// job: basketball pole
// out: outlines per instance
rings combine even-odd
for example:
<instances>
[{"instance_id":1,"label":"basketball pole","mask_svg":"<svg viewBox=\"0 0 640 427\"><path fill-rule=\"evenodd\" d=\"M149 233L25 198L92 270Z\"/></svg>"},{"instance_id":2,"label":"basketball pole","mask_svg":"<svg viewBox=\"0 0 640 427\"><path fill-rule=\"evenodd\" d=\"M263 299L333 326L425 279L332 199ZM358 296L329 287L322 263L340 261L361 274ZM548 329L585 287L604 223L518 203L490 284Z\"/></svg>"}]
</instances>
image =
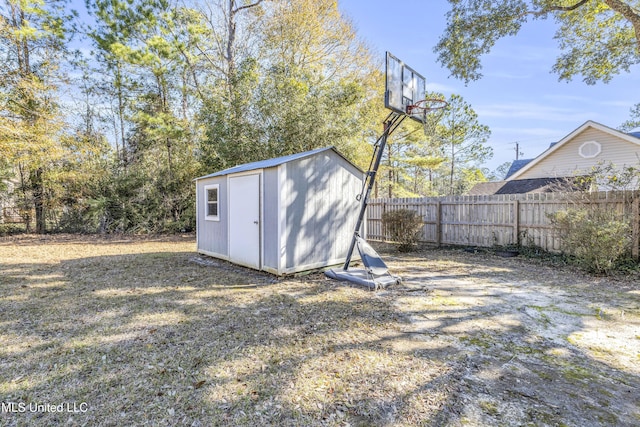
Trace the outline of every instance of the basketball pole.
<instances>
[{"instance_id":1,"label":"basketball pole","mask_svg":"<svg viewBox=\"0 0 640 427\"><path fill-rule=\"evenodd\" d=\"M365 180L361 194L359 195L361 204L359 213L352 239L343 268L344 272L348 269L356 243L357 237L362 226L370 194L374 186L377 173L386 145L388 136L392 134L394 130L398 127L407 116L396 112L391 112L387 117L383 123L383 132L376 142L369 171L367 171Z\"/></svg>"}]
</instances>

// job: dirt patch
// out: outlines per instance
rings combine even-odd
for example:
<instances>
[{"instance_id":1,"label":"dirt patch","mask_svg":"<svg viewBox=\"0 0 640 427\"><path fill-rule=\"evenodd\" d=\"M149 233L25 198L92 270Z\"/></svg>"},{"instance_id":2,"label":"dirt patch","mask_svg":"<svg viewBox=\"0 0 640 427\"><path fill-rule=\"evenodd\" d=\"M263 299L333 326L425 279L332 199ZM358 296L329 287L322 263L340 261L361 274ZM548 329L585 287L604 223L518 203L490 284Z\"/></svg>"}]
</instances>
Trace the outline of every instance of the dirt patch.
<instances>
[{"instance_id":1,"label":"dirt patch","mask_svg":"<svg viewBox=\"0 0 640 427\"><path fill-rule=\"evenodd\" d=\"M409 335L406 340L393 343L395 351L407 349L430 358L437 354L441 360L448 360L451 371L457 374L450 383L454 396L439 415L438 425L639 425L640 418L640 286L633 281L599 279L521 259L502 259L490 254L470 254L459 251L431 251L391 260L394 270L405 278L403 285L384 294L407 319L408 325L401 331Z\"/></svg>"},{"instance_id":2,"label":"dirt patch","mask_svg":"<svg viewBox=\"0 0 640 427\"><path fill-rule=\"evenodd\" d=\"M140 239L130 238L101 239L62 236L0 241L0 425L332 425L434 425L631 426L640 424L640 286L634 281L596 279L522 259L452 251L428 251L399 256L390 252L385 258L394 273L404 276L403 284L376 293L326 279L322 274L282 279L195 254L193 237Z\"/></svg>"}]
</instances>

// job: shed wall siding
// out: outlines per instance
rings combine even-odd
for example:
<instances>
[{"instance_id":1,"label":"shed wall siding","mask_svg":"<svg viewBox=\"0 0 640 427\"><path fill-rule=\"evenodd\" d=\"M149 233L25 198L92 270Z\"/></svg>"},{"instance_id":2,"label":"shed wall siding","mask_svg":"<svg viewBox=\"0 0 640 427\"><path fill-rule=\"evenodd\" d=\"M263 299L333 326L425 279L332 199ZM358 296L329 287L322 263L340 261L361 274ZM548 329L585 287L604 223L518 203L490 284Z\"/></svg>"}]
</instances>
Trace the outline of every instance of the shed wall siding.
<instances>
[{"instance_id":1,"label":"shed wall siding","mask_svg":"<svg viewBox=\"0 0 640 427\"><path fill-rule=\"evenodd\" d=\"M633 165L637 165L640 158L640 146L621 139L613 135L591 128L587 128L530 169L514 179L522 179L573 176L588 172L599 163L611 163L619 167ZM601 153L593 158L584 158L580 156L579 151L580 146L587 141L595 141L601 144Z\"/></svg>"},{"instance_id":2,"label":"shed wall siding","mask_svg":"<svg viewBox=\"0 0 640 427\"><path fill-rule=\"evenodd\" d=\"M278 270L279 251L278 226L279 209L278 204L278 194L279 190L278 175L278 167L265 169L263 173L263 221L262 225L263 237L263 266L271 269Z\"/></svg>"},{"instance_id":3,"label":"shed wall siding","mask_svg":"<svg viewBox=\"0 0 640 427\"><path fill-rule=\"evenodd\" d=\"M197 235L198 251L209 255L227 257L228 255L228 202L227 181L226 176L207 179L203 179L196 182L196 187L198 203L197 210ZM211 184L219 184L219 221L205 220L206 210L204 187Z\"/></svg>"},{"instance_id":4,"label":"shed wall siding","mask_svg":"<svg viewBox=\"0 0 640 427\"><path fill-rule=\"evenodd\" d=\"M357 217L359 203L355 196L360 193L362 182L362 173L334 152L325 152L312 157L298 160L286 164L284 183L281 188L281 196L286 217L283 240L285 247L281 248L285 272L290 272L339 263L343 261L349 246Z\"/></svg>"}]
</instances>

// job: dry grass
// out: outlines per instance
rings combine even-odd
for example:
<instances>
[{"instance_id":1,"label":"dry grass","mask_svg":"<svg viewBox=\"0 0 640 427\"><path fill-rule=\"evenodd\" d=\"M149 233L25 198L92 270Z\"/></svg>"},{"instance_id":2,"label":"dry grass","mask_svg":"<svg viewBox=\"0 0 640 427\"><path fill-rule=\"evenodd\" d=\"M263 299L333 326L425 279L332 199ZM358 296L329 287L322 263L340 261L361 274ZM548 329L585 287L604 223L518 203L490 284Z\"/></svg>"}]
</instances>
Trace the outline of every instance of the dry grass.
<instances>
[{"instance_id":1,"label":"dry grass","mask_svg":"<svg viewBox=\"0 0 640 427\"><path fill-rule=\"evenodd\" d=\"M627 374L621 385L634 390L639 380L633 369L611 371L600 363L585 363L583 354L570 364L566 361L590 331L571 336L577 345L547 338L550 326L542 320L583 316L602 330L605 321L597 318L593 307L585 305L583 312L560 305L555 296L584 294L585 286L576 276L530 265L522 261L481 258L472 263L464 253L432 252L388 257L390 264L407 279L404 286L376 293L327 280L320 274L285 280L196 255L193 237L166 239L102 239L61 236L42 239L34 237L0 241L0 399L3 403L0 426L47 425L133 426L138 425L338 426L415 425L528 425L577 425L574 420L621 420L596 411L592 418L583 405L567 403L568 412L555 414L552 404L524 399L531 394L555 396L567 392L565 384L544 382L566 372L567 388L584 379L596 384L615 401L621 401L608 384ZM637 291L626 287L627 319L637 326L640 316ZM30 409L29 404L64 405L65 413ZM557 277L573 279L558 294ZM613 307L598 301L599 313L614 313ZM532 301L529 288L551 301ZM551 373L539 368L543 362L558 365ZM635 395L621 389L620 394L632 403ZM538 387L534 392L524 388L519 379ZM594 345L603 358L615 357ZM524 295L526 306L512 299ZM604 295L596 289L594 302ZM511 386L504 378L513 377Z\"/></svg>"},{"instance_id":2,"label":"dry grass","mask_svg":"<svg viewBox=\"0 0 640 427\"><path fill-rule=\"evenodd\" d=\"M170 241L60 238L11 240L0 245L0 398L5 403L75 404L88 412L56 413L38 411L0 414L0 425L290 425L380 425L398 419L409 425L432 417L444 395L438 386L439 377L447 373L447 364L394 351L384 342L398 332L399 318L388 302L365 290L338 285L317 274L302 279L276 280L271 276L197 257L192 238Z\"/></svg>"}]
</instances>

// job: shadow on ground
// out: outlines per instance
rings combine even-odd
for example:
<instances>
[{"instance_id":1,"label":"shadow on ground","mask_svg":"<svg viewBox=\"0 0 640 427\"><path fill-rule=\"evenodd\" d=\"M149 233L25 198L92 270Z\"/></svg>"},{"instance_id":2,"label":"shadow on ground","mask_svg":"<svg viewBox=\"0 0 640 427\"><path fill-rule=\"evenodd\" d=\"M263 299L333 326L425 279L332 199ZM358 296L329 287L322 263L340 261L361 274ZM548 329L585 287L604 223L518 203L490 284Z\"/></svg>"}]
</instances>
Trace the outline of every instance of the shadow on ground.
<instances>
[{"instance_id":1,"label":"shadow on ground","mask_svg":"<svg viewBox=\"0 0 640 427\"><path fill-rule=\"evenodd\" d=\"M614 308L600 301L601 289L589 296L585 282L558 271L530 271L518 260L471 259L455 252L429 252L396 257L388 263L406 279L402 285L377 293L331 281L318 274L297 278L281 279L194 254L184 242L150 242L140 251L136 242L112 244L73 241L68 255L57 245L0 246L0 397L4 405L0 418L1 425L277 425L541 425L636 425L640 423L638 370L624 364L624 358L598 352L581 340L593 331L630 330L638 342L638 293L611 296L627 301L626 319L618 319ZM86 403L86 412L7 411L13 404L48 403ZM29 263L15 251L32 252Z\"/></svg>"}]
</instances>

